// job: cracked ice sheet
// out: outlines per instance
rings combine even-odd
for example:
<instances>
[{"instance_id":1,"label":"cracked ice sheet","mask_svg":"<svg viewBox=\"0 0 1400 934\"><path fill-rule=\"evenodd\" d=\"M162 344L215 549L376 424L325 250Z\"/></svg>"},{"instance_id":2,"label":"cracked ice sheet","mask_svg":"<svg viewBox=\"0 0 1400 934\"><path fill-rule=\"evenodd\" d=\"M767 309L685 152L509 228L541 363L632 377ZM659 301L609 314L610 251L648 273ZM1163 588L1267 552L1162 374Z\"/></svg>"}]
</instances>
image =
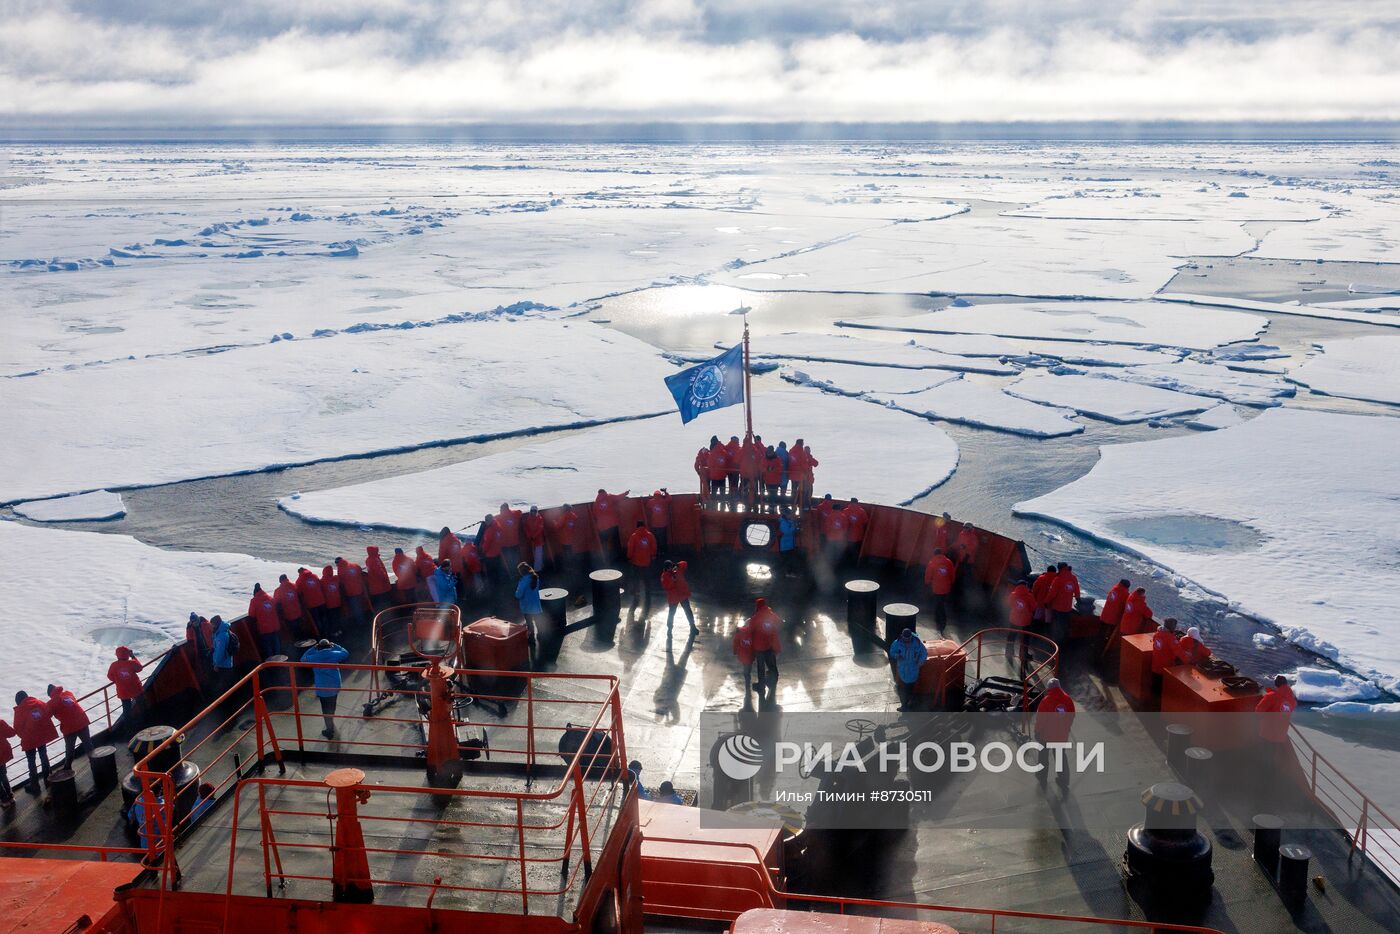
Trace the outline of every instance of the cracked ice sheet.
<instances>
[{"instance_id":1,"label":"cracked ice sheet","mask_svg":"<svg viewBox=\"0 0 1400 934\"><path fill-rule=\"evenodd\" d=\"M1400 419L1274 408L1234 428L1137 443L1103 446L1100 461L1086 476L1047 495L1014 506L1016 513L1051 519L1145 557L1228 599L1241 612L1278 626L1291 641L1308 644L1366 675L1394 687L1400 679L1400 649L1382 628L1393 616L1393 596L1400 588L1400 512L1394 494L1400 487ZM1257 536L1253 544L1231 548L1204 546L1192 534L1191 523L1228 524ZM1169 534L1138 532L1142 521L1185 516Z\"/></svg>"},{"instance_id":2,"label":"cracked ice sheet","mask_svg":"<svg viewBox=\"0 0 1400 934\"><path fill-rule=\"evenodd\" d=\"M468 530L505 501L524 506L591 502L600 486L616 493L628 488L637 496L666 485L673 493L694 491L698 482L693 467L695 452L714 434L726 436L742 429L737 409L730 419L718 414L683 425L676 414L610 425L419 473L282 498L280 507L307 520L435 532L445 525ZM852 399L802 387L757 393L754 400L755 421L767 441L806 439L819 460L815 486L877 502L907 504L945 481L957 466L958 447L946 433L924 420ZM444 498L442 490L458 491ZM650 452L639 460L637 451Z\"/></svg>"},{"instance_id":3,"label":"cracked ice sheet","mask_svg":"<svg viewBox=\"0 0 1400 934\"><path fill-rule=\"evenodd\" d=\"M1346 213L1337 214L1313 223L1282 225L1270 231L1251 255L1266 258L1393 263L1400 252L1400 204L1357 198L1350 203Z\"/></svg>"},{"instance_id":4,"label":"cracked ice sheet","mask_svg":"<svg viewBox=\"0 0 1400 934\"><path fill-rule=\"evenodd\" d=\"M124 502L119 493L103 490L52 499L16 503L13 508L16 514L34 521L44 522L99 521L120 518L126 514Z\"/></svg>"},{"instance_id":5,"label":"cracked ice sheet","mask_svg":"<svg viewBox=\"0 0 1400 934\"><path fill-rule=\"evenodd\" d=\"M1068 364L1112 367L1170 363L1180 359L1184 351L1152 350L1126 345L1024 340L979 334L922 334L912 339L915 343L945 353L966 356L1006 357L1021 364L1035 358L1052 358ZM837 322L844 326L857 327L861 322Z\"/></svg>"},{"instance_id":6,"label":"cracked ice sheet","mask_svg":"<svg viewBox=\"0 0 1400 934\"><path fill-rule=\"evenodd\" d=\"M49 373L6 381L8 443L0 453L0 503L95 489L157 484L463 440L528 432L665 412L675 406L662 380L674 371L649 344L585 322L491 321L268 344L200 357L175 357Z\"/></svg>"},{"instance_id":7,"label":"cracked ice sheet","mask_svg":"<svg viewBox=\"0 0 1400 934\"><path fill-rule=\"evenodd\" d=\"M1148 185L1110 194L1084 189L1069 195L1049 197L1022 209L1003 212L1003 216L1075 219L1131 220L1148 219L1163 220L1316 221L1329 213L1317 195L1301 194L1292 198L1279 197L1271 186L1244 186L1224 185L1205 190L1200 186L1168 185Z\"/></svg>"},{"instance_id":8,"label":"cracked ice sheet","mask_svg":"<svg viewBox=\"0 0 1400 934\"><path fill-rule=\"evenodd\" d=\"M969 305L904 316L879 316L836 323L842 327L932 333L979 334L1006 337L1114 343L1204 350L1225 344L1254 339L1267 325L1267 319L1251 314L1226 310L1185 308L1162 302L1064 301Z\"/></svg>"},{"instance_id":9,"label":"cracked ice sheet","mask_svg":"<svg viewBox=\"0 0 1400 934\"><path fill-rule=\"evenodd\" d=\"M246 612L248 596L255 581L270 587L280 574L293 570L244 555L171 551L151 547L125 535L34 528L12 521L0 521L0 560L7 568L24 568L24 573L0 575L0 598L8 606L24 606L23 651L13 649L0 656L0 694L9 699L18 689L41 694L46 683L59 683L79 695L102 685L116 645L127 644L148 660L170 643L183 639L188 613L223 614L227 620ZM73 574L73 561L81 562L82 573Z\"/></svg>"},{"instance_id":10,"label":"cracked ice sheet","mask_svg":"<svg viewBox=\"0 0 1400 934\"><path fill-rule=\"evenodd\" d=\"M1084 426L1070 420L1071 411L1038 404L1017 398L999 390L959 377L932 388L911 394L898 394L871 392L864 396L867 400L900 409L917 415L1033 437L1056 437L1083 432Z\"/></svg>"},{"instance_id":11,"label":"cracked ice sheet","mask_svg":"<svg viewBox=\"0 0 1400 934\"><path fill-rule=\"evenodd\" d=\"M1215 430L1233 427L1246 421L1239 413L1235 406L1227 403L1221 403L1208 410L1186 423L1188 427L1200 430Z\"/></svg>"},{"instance_id":12,"label":"cracked ice sheet","mask_svg":"<svg viewBox=\"0 0 1400 934\"><path fill-rule=\"evenodd\" d=\"M1314 392L1335 396L1400 405L1400 336L1369 336L1357 338L1325 341L1318 345L1321 352L1310 357L1288 374L1291 380L1311 388Z\"/></svg>"},{"instance_id":13,"label":"cracked ice sheet","mask_svg":"<svg viewBox=\"0 0 1400 934\"><path fill-rule=\"evenodd\" d=\"M786 381L848 396L861 396L872 393L901 395L920 392L959 378L959 374L946 372L881 366L871 366L837 363L810 362L781 368L780 375Z\"/></svg>"},{"instance_id":14,"label":"cracked ice sheet","mask_svg":"<svg viewBox=\"0 0 1400 934\"><path fill-rule=\"evenodd\" d=\"M1234 256L1253 247L1254 242L1237 223L1218 221L1074 221L1008 217L963 216L934 222L901 224L865 232L816 253L766 261L715 275L713 280L756 290L776 288L805 291L977 294L1053 297L1147 298L1173 278L1186 255Z\"/></svg>"},{"instance_id":15,"label":"cracked ice sheet","mask_svg":"<svg viewBox=\"0 0 1400 934\"><path fill-rule=\"evenodd\" d=\"M1103 375L1130 382L1191 394L1216 398L1244 405L1267 407L1280 405L1283 398L1294 396L1297 390L1287 382L1268 374L1236 370L1220 364L1204 363L1192 360L1183 361L1162 365L1135 366L1104 371Z\"/></svg>"},{"instance_id":16,"label":"cracked ice sheet","mask_svg":"<svg viewBox=\"0 0 1400 934\"><path fill-rule=\"evenodd\" d=\"M892 340L870 339L843 334L826 334L806 332L796 332L762 337L751 348L751 360L797 360L919 369L934 369L975 372L993 375L1015 375L1021 368L991 359L959 356L935 351L913 340ZM729 347L724 343L716 343L717 347Z\"/></svg>"},{"instance_id":17,"label":"cracked ice sheet","mask_svg":"<svg viewBox=\"0 0 1400 934\"><path fill-rule=\"evenodd\" d=\"M442 215L442 227L419 226L419 234L385 233L361 244L358 256L297 255L236 258L196 247L163 248L163 253L208 253L205 257L109 258L114 266L59 273L10 268L0 272L0 313L10 325L0 355L0 374L220 346L258 344L284 332L306 338L319 329L340 330L363 323L382 327L486 311L527 301L560 308L590 299L699 276L727 265L815 247L882 221L823 216L787 217L703 210L555 208L540 212ZM194 232L233 213L223 207L163 220L170 236L195 242ZM87 220L104 228L103 243L130 244L119 216ZM28 256L23 241L29 231L20 228L3 255ZM295 234L301 223L278 220Z\"/></svg>"},{"instance_id":18,"label":"cracked ice sheet","mask_svg":"<svg viewBox=\"0 0 1400 934\"><path fill-rule=\"evenodd\" d=\"M1296 302L1270 302L1223 296L1212 296L1188 293L1163 292L1156 297L1163 302L1215 308L1237 308L1271 314L1279 314L1371 324L1392 327L1400 327L1400 315L1377 312L1371 313L1322 304L1313 305Z\"/></svg>"},{"instance_id":19,"label":"cracked ice sheet","mask_svg":"<svg viewBox=\"0 0 1400 934\"><path fill-rule=\"evenodd\" d=\"M1006 387L1005 392L1022 399L1051 406L1070 409L1085 415L1116 423L1124 424L1204 411L1215 404L1204 397L1131 383L1103 376L1035 374L1022 377Z\"/></svg>"}]
</instances>

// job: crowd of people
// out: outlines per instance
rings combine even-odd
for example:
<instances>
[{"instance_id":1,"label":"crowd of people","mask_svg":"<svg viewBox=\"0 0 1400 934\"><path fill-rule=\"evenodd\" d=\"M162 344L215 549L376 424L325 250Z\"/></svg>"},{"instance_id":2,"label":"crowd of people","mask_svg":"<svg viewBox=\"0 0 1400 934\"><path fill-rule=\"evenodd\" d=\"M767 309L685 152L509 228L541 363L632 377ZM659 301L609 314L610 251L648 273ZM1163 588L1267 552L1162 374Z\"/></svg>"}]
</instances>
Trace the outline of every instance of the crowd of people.
<instances>
[{"instance_id":1,"label":"crowd of people","mask_svg":"<svg viewBox=\"0 0 1400 934\"><path fill-rule=\"evenodd\" d=\"M766 444L761 436L746 434L743 440L734 435L726 442L721 442L718 436L712 436L708 445L698 450L694 463L703 502L710 504L742 501L751 508L772 510L785 500L801 508L811 499L818 460L802 438L796 439L790 447L785 440L772 445Z\"/></svg>"}]
</instances>

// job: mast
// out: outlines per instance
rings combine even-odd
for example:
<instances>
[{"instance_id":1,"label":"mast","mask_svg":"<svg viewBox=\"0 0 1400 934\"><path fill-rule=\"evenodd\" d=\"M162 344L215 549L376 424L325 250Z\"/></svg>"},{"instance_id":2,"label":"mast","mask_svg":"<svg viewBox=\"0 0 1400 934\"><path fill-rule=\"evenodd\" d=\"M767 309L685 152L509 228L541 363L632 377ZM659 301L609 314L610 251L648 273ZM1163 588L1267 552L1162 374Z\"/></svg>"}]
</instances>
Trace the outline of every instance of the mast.
<instances>
[{"instance_id":1,"label":"mast","mask_svg":"<svg viewBox=\"0 0 1400 934\"><path fill-rule=\"evenodd\" d=\"M751 439L753 435L752 400L750 373L750 349L749 328L746 314L744 320L743 346L744 396L747 438Z\"/></svg>"}]
</instances>

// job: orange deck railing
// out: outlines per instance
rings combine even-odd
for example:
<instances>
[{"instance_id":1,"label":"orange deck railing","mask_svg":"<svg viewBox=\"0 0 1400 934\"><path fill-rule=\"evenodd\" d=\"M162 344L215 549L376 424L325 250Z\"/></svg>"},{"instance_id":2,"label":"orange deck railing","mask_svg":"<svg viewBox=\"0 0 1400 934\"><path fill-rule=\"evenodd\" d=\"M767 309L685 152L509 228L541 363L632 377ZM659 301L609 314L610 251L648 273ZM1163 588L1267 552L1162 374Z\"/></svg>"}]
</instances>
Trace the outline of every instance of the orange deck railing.
<instances>
[{"instance_id":1,"label":"orange deck railing","mask_svg":"<svg viewBox=\"0 0 1400 934\"><path fill-rule=\"evenodd\" d=\"M1022 682L1021 709L1028 710L1031 693L1043 691L1058 670L1059 648L1054 641L1042 635L1021 629L991 628L979 631L960 645L959 649L966 657L963 675L965 686L970 687L985 678L999 673ZM957 673L957 668L951 668L944 674L939 696L945 696Z\"/></svg>"},{"instance_id":2,"label":"orange deck railing","mask_svg":"<svg viewBox=\"0 0 1400 934\"><path fill-rule=\"evenodd\" d=\"M995 934L998 920L1026 919L1047 922L1036 929L1051 934L1056 931L1072 931L1088 926L1192 934L1224 934L1217 929L1201 926L992 908L957 906L787 892L777 888L759 850L751 843L706 840L703 845L750 850L754 858L753 863L733 864L730 868L751 874L753 887L737 890L732 886L679 882L668 883L668 888L688 890L694 896L686 901L684 914L694 917L696 905L733 904L736 891L752 894L752 903L742 909L715 909L710 916L712 920L733 922L744 911L754 908L793 908L797 905L809 905L819 912L856 915L879 918L878 911L923 914L937 913L990 920L990 934ZM648 836L646 841L696 846L694 840ZM667 906L648 902L647 914L668 914ZM683 858L647 856L648 861L687 863ZM724 891L726 899L715 898L718 891ZM1048 926L1050 922L1064 927Z\"/></svg>"}]
</instances>

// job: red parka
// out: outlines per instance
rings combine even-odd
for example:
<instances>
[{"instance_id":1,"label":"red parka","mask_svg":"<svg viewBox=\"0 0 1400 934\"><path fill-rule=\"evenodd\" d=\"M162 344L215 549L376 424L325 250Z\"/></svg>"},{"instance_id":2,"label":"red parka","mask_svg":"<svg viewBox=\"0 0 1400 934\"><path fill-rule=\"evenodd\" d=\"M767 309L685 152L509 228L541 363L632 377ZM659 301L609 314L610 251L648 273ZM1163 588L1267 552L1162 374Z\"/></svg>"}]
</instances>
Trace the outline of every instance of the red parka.
<instances>
[{"instance_id":1,"label":"red parka","mask_svg":"<svg viewBox=\"0 0 1400 934\"><path fill-rule=\"evenodd\" d=\"M274 593L274 597L283 620L291 622L300 620L303 614L301 602L298 596L296 586L289 580L280 583Z\"/></svg>"},{"instance_id":2,"label":"red parka","mask_svg":"<svg viewBox=\"0 0 1400 934\"><path fill-rule=\"evenodd\" d=\"M956 579L956 566L948 556L939 554L932 557L927 564L924 576L925 583L935 595L945 596L951 593Z\"/></svg>"},{"instance_id":3,"label":"red parka","mask_svg":"<svg viewBox=\"0 0 1400 934\"><path fill-rule=\"evenodd\" d=\"M13 749L9 740L17 736L12 726L6 721L0 718L0 767L2 767L14 756Z\"/></svg>"},{"instance_id":4,"label":"red parka","mask_svg":"<svg viewBox=\"0 0 1400 934\"><path fill-rule=\"evenodd\" d=\"M1056 687L1046 692L1037 705L1034 726L1036 737L1043 743L1063 743L1068 741L1076 709L1072 698L1060 688Z\"/></svg>"},{"instance_id":5,"label":"red parka","mask_svg":"<svg viewBox=\"0 0 1400 934\"><path fill-rule=\"evenodd\" d=\"M1151 669L1153 674L1162 674L1167 668L1177 664L1177 657L1179 634L1162 628L1153 635L1152 642L1152 656Z\"/></svg>"},{"instance_id":6,"label":"red parka","mask_svg":"<svg viewBox=\"0 0 1400 934\"><path fill-rule=\"evenodd\" d=\"M522 512L514 509L502 508L495 517L495 523L501 534L501 544L503 548L517 547L520 543Z\"/></svg>"},{"instance_id":7,"label":"red parka","mask_svg":"<svg viewBox=\"0 0 1400 934\"><path fill-rule=\"evenodd\" d=\"M555 529L560 545L566 547L577 547L581 542L580 520L577 512L570 507L555 521Z\"/></svg>"},{"instance_id":8,"label":"red parka","mask_svg":"<svg viewBox=\"0 0 1400 934\"><path fill-rule=\"evenodd\" d=\"M1139 587L1125 601L1120 630L1123 635L1133 635L1148 631L1148 625L1153 618L1153 612L1147 602L1144 589Z\"/></svg>"},{"instance_id":9,"label":"red parka","mask_svg":"<svg viewBox=\"0 0 1400 934\"><path fill-rule=\"evenodd\" d=\"M326 602L319 578L309 569L299 570L296 585L296 591L302 605L308 608L324 607Z\"/></svg>"},{"instance_id":10,"label":"red parka","mask_svg":"<svg viewBox=\"0 0 1400 934\"><path fill-rule=\"evenodd\" d=\"M446 560L450 561L460 546L460 539L449 529L440 535L438 547L437 556L439 561Z\"/></svg>"},{"instance_id":11,"label":"red parka","mask_svg":"<svg viewBox=\"0 0 1400 934\"><path fill-rule=\"evenodd\" d=\"M1008 594L1009 621L1012 626L1019 628L1024 628L1031 625L1036 607L1036 601L1029 588L1023 583L1018 585Z\"/></svg>"},{"instance_id":12,"label":"red parka","mask_svg":"<svg viewBox=\"0 0 1400 934\"><path fill-rule=\"evenodd\" d=\"M49 712L57 721L61 732L64 736L75 734L90 725L89 717L72 692L66 690L60 686L55 686L50 692L47 707Z\"/></svg>"},{"instance_id":13,"label":"red parka","mask_svg":"<svg viewBox=\"0 0 1400 934\"><path fill-rule=\"evenodd\" d=\"M869 515L862 505L857 503L847 505L844 511L846 515L848 541L856 543L863 542L869 525Z\"/></svg>"},{"instance_id":14,"label":"red parka","mask_svg":"<svg viewBox=\"0 0 1400 934\"><path fill-rule=\"evenodd\" d=\"M781 484L783 469L782 461L775 453L772 457L765 457L762 478L765 485L776 486Z\"/></svg>"},{"instance_id":15,"label":"red parka","mask_svg":"<svg viewBox=\"0 0 1400 934\"><path fill-rule=\"evenodd\" d=\"M1210 658L1212 654L1211 650L1201 641L1188 636L1182 638L1178 644L1176 651L1176 660L1182 664L1193 665L1200 661Z\"/></svg>"},{"instance_id":16,"label":"red parka","mask_svg":"<svg viewBox=\"0 0 1400 934\"><path fill-rule=\"evenodd\" d=\"M954 548L957 556L958 563L972 565L976 564L980 546L980 539L975 529L965 528L959 532Z\"/></svg>"},{"instance_id":17,"label":"red parka","mask_svg":"<svg viewBox=\"0 0 1400 934\"><path fill-rule=\"evenodd\" d=\"M593 509L595 527L599 532L618 527L620 520L620 502L624 497L620 494L610 494L606 492L600 492L595 498Z\"/></svg>"},{"instance_id":18,"label":"red parka","mask_svg":"<svg viewBox=\"0 0 1400 934\"><path fill-rule=\"evenodd\" d=\"M736 628L732 639L732 651L736 658L742 665L747 666L752 664L755 656L754 639L754 626L748 621Z\"/></svg>"},{"instance_id":19,"label":"red parka","mask_svg":"<svg viewBox=\"0 0 1400 934\"><path fill-rule=\"evenodd\" d=\"M1033 583L1031 590L1039 608L1048 608L1051 590L1056 574L1049 571L1040 573Z\"/></svg>"},{"instance_id":20,"label":"red parka","mask_svg":"<svg viewBox=\"0 0 1400 934\"><path fill-rule=\"evenodd\" d=\"M391 561L395 582L395 588L401 591L408 591L414 589L417 583L417 573L415 561L405 553L395 553Z\"/></svg>"},{"instance_id":21,"label":"red parka","mask_svg":"<svg viewBox=\"0 0 1400 934\"><path fill-rule=\"evenodd\" d=\"M525 514L521 521L522 532L526 543L532 548L544 544L545 540L545 518L542 513L536 512Z\"/></svg>"},{"instance_id":22,"label":"red parka","mask_svg":"<svg viewBox=\"0 0 1400 934\"><path fill-rule=\"evenodd\" d=\"M1120 582L1110 589L1105 598L1100 617L1102 623L1107 626L1118 626L1122 620L1126 604L1130 594L1129 589Z\"/></svg>"},{"instance_id":23,"label":"red parka","mask_svg":"<svg viewBox=\"0 0 1400 934\"><path fill-rule=\"evenodd\" d=\"M248 615L253 621L255 627L259 634L265 635L279 632L281 627L276 603L270 594L265 591L258 591L251 597L248 611Z\"/></svg>"},{"instance_id":24,"label":"red parka","mask_svg":"<svg viewBox=\"0 0 1400 934\"><path fill-rule=\"evenodd\" d=\"M822 534L829 541L845 541L847 537L847 518L844 510L839 510L832 508L822 516Z\"/></svg>"},{"instance_id":25,"label":"red parka","mask_svg":"<svg viewBox=\"0 0 1400 934\"><path fill-rule=\"evenodd\" d=\"M666 594L669 605L677 605L689 598L691 594L686 577L686 572L688 565L686 561L678 561L671 569L663 571L660 578L662 587Z\"/></svg>"},{"instance_id":26,"label":"red parka","mask_svg":"<svg viewBox=\"0 0 1400 934\"><path fill-rule=\"evenodd\" d=\"M432 576L437 567L436 563L430 554L428 554L423 546L418 546L416 550L415 559L415 568L418 579L425 581Z\"/></svg>"},{"instance_id":27,"label":"red parka","mask_svg":"<svg viewBox=\"0 0 1400 934\"><path fill-rule=\"evenodd\" d=\"M639 527L633 532L628 541L627 548L627 558L634 566L643 567L650 566L656 556L657 548L657 542L653 533L645 527Z\"/></svg>"},{"instance_id":28,"label":"red parka","mask_svg":"<svg viewBox=\"0 0 1400 934\"><path fill-rule=\"evenodd\" d=\"M664 529L669 527L671 516L671 506L669 494L661 491L656 491L646 500L647 523L651 529Z\"/></svg>"},{"instance_id":29,"label":"red parka","mask_svg":"<svg viewBox=\"0 0 1400 934\"><path fill-rule=\"evenodd\" d=\"M129 648L122 646L116 649L116 660L110 664L107 674L109 681L115 685L117 695L120 700L131 700L140 696L143 688L138 674L144 666Z\"/></svg>"},{"instance_id":30,"label":"red parka","mask_svg":"<svg viewBox=\"0 0 1400 934\"><path fill-rule=\"evenodd\" d=\"M489 559L500 558L503 549L501 532L497 523L493 522L482 532L480 551L482 557Z\"/></svg>"},{"instance_id":31,"label":"red parka","mask_svg":"<svg viewBox=\"0 0 1400 934\"><path fill-rule=\"evenodd\" d=\"M37 749L57 739L58 733L48 707L41 699L30 696L14 708L13 715L14 727L19 739L22 752Z\"/></svg>"},{"instance_id":32,"label":"red parka","mask_svg":"<svg viewBox=\"0 0 1400 934\"><path fill-rule=\"evenodd\" d=\"M380 556L379 548L375 546L368 546L367 551L367 557L365 567L368 593L372 596L378 596L388 593L391 588L390 578L387 570Z\"/></svg>"},{"instance_id":33,"label":"red parka","mask_svg":"<svg viewBox=\"0 0 1400 934\"><path fill-rule=\"evenodd\" d=\"M753 630L752 646L755 652L772 650L776 655L781 653L780 634L781 618L767 605L766 601L760 598L756 602L756 612L748 619L748 624Z\"/></svg>"},{"instance_id":34,"label":"red parka","mask_svg":"<svg viewBox=\"0 0 1400 934\"><path fill-rule=\"evenodd\" d=\"M1059 612L1070 612L1074 610L1076 601L1081 595L1080 586L1076 576L1071 570L1066 569L1058 572L1052 582L1048 597L1049 603L1049 608Z\"/></svg>"},{"instance_id":35,"label":"red parka","mask_svg":"<svg viewBox=\"0 0 1400 934\"><path fill-rule=\"evenodd\" d=\"M724 480L728 474L729 458L727 449L722 445L716 444L709 449L706 461L708 473L708 477L711 481Z\"/></svg>"},{"instance_id":36,"label":"red parka","mask_svg":"<svg viewBox=\"0 0 1400 934\"><path fill-rule=\"evenodd\" d=\"M328 564L323 569L320 584L326 607L331 610L340 609L343 603L342 588L333 566Z\"/></svg>"},{"instance_id":37,"label":"red parka","mask_svg":"<svg viewBox=\"0 0 1400 934\"><path fill-rule=\"evenodd\" d=\"M1289 685L1285 684L1281 686L1269 689L1256 707L1256 712L1261 713L1259 733L1263 740L1274 743L1282 743L1287 741L1292 712L1297 708L1296 696Z\"/></svg>"}]
</instances>

